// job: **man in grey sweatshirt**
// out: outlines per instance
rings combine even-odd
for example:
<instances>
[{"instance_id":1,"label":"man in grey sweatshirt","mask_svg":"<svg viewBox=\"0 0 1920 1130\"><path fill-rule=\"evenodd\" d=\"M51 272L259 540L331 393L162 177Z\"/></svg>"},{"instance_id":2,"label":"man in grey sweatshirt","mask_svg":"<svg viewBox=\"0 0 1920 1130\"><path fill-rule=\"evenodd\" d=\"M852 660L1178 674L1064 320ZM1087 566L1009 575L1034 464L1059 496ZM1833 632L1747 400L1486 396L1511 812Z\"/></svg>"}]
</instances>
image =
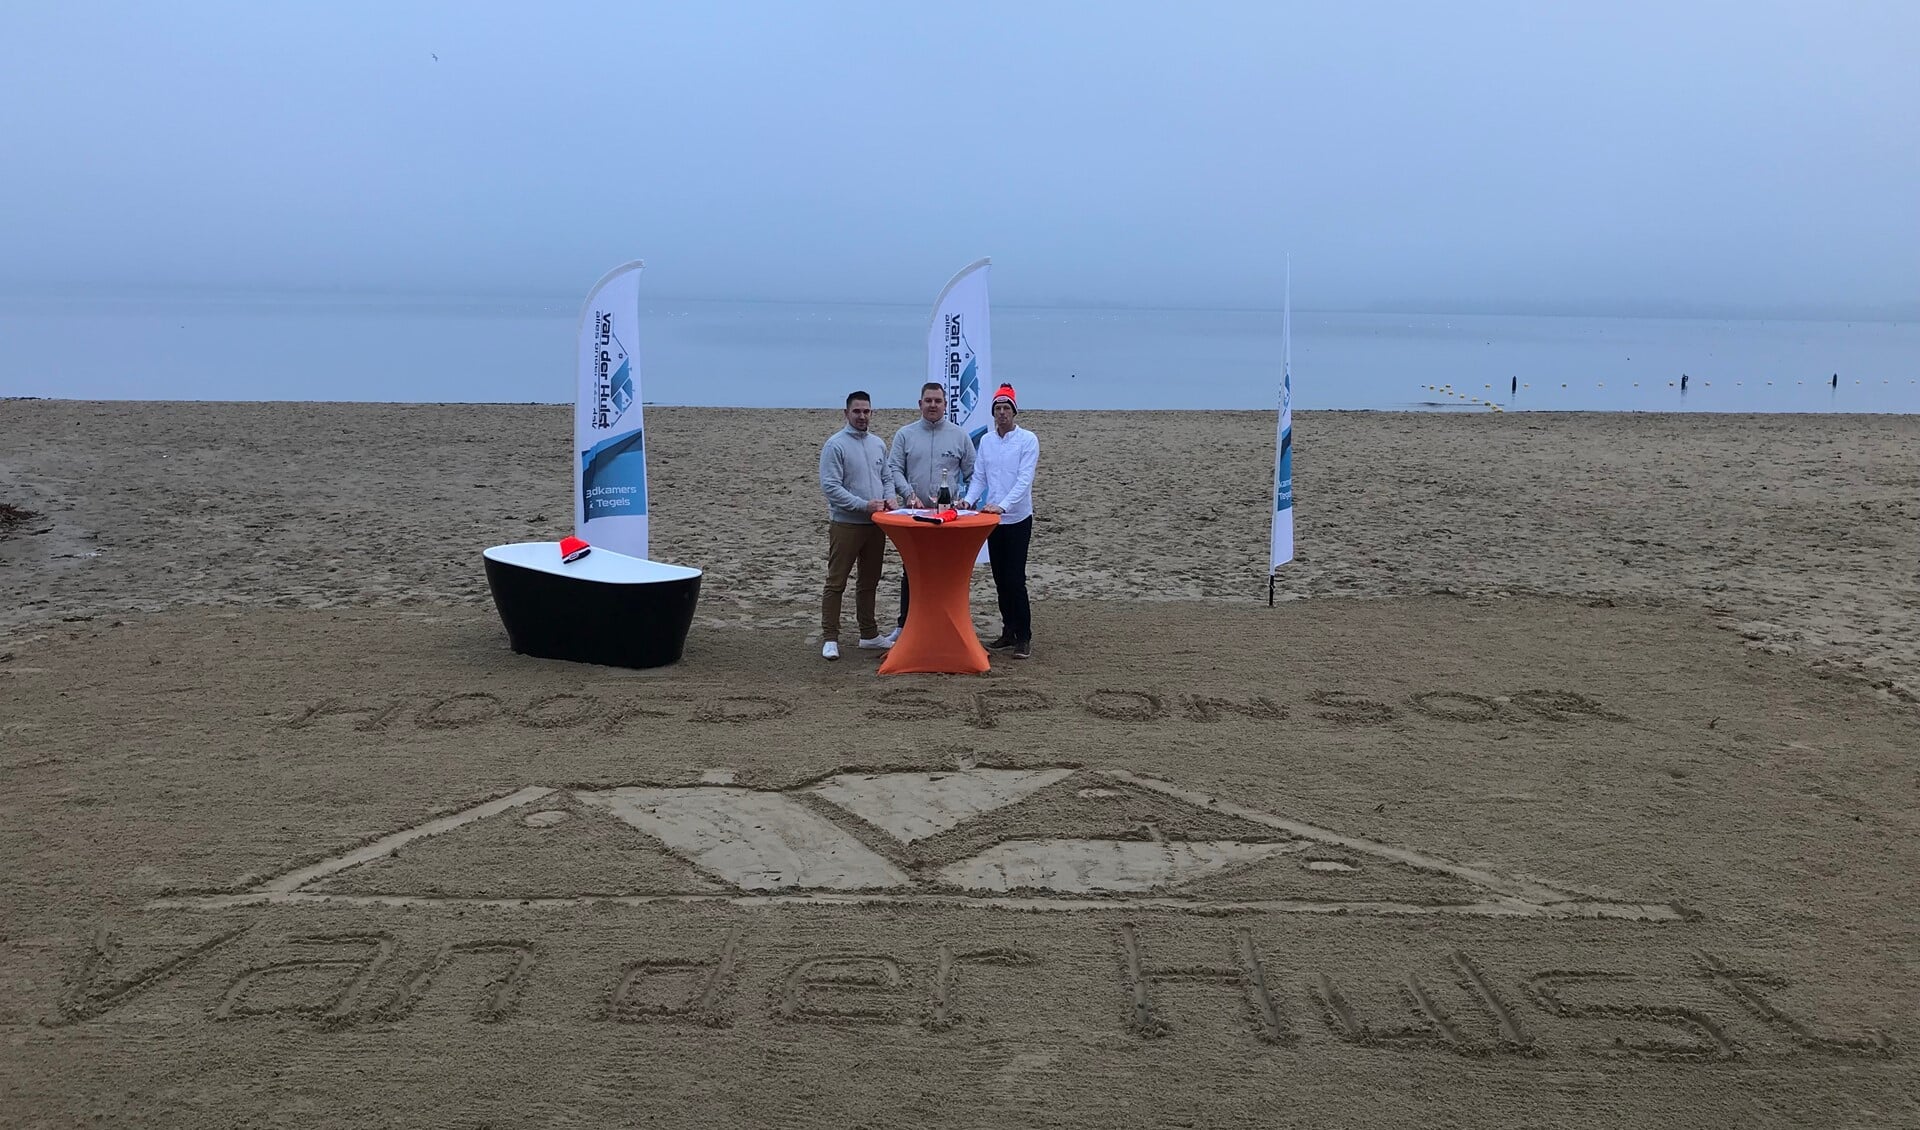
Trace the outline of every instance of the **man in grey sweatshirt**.
<instances>
[{"instance_id":1,"label":"man in grey sweatshirt","mask_svg":"<svg viewBox=\"0 0 1920 1130\"><path fill-rule=\"evenodd\" d=\"M904 499L909 507L947 506L963 498L974 469L975 447L964 428L948 419L946 390L939 382L927 382L922 386L919 406L921 418L896 432L887 452L892 494ZM887 638L895 641L906 618L910 600L908 582L903 571L899 612L895 627ZM943 501L938 496L943 486L949 489L949 497Z\"/></svg>"},{"instance_id":2,"label":"man in grey sweatshirt","mask_svg":"<svg viewBox=\"0 0 1920 1130\"><path fill-rule=\"evenodd\" d=\"M869 431L872 413L870 398L864 390L848 394L843 412L847 425L827 440L820 454L819 479L830 510L828 568L822 608L823 657L830 660L839 658L838 642L844 589L849 575L857 566L856 613L861 648L887 649L893 641L879 633L876 600L885 547L885 533L872 521L872 513L892 509L892 490L885 442Z\"/></svg>"}]
</instances>

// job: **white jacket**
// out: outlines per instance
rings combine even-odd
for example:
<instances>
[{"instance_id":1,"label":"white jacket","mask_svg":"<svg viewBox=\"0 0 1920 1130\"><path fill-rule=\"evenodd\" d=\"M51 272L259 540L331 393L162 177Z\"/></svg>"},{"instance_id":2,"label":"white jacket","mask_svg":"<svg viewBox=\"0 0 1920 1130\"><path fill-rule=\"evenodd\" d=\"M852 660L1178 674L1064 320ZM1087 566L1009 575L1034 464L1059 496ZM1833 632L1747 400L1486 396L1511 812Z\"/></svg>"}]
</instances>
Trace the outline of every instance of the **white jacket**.
<instances>
[{"instance_id":1,"label":"white jacket","mask_svg":"<svg viewBox=\"0 0 1920 1130\"><path fill-rule=\"evenodd\" d=\"M1033 516L1032 493L1039 450L1037 436L1016 424L1004 437L991 427L981 439L976 459L973 477L969 485L968 508L975 509L989 503L1002 507L1001 524L1014 524Z\"/></svg>"}]
</instances>

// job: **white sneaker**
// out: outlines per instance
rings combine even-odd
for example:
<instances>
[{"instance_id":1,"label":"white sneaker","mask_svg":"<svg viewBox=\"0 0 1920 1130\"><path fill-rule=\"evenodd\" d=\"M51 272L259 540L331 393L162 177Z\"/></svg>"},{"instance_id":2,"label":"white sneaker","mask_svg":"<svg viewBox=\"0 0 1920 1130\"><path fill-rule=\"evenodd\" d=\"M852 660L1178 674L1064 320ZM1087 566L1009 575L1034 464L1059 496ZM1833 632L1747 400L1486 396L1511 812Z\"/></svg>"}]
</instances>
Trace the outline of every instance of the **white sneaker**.
<instances>
[{"instance_id":1,"label":"white sneaker","mask_svg":"<svg viewBox=\"0 0 1920 1130\"><path fill-rule=\"evenodd\" d=\"M821 655L828 660L837 660L839 657L839 648L836 641L828 641L823 644Z\"/></svg>"},{"instance_id":2,"label":"white sneaker","mask_svg":"<svg viewBox=\"0 0 1920 1130\"><path fill-rule=\"evenodd\" d=\"M857 646L862 649L871 649L886 650L891 648L895 642L888 634L868 639L859 639Z\"/></svg>"},{"instance_id":3,"label":"white sneaker","mask_svg":"<svg viewBox=\"0 0 1920 1130\"><path fill-rule=\"evenodd\" d=\"M881 637L890 645L897 643L902 627L898 625L892 630Z\"/></svg>"}]
</instances>

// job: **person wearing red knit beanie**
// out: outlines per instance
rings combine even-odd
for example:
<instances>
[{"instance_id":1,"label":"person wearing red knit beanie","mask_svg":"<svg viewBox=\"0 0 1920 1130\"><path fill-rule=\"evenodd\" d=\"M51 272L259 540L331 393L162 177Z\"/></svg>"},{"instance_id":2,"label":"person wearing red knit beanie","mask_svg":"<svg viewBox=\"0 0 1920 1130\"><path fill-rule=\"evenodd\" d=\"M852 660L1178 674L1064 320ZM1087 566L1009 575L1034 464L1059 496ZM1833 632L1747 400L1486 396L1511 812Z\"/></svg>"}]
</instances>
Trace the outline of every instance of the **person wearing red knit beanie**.
<instances>
[{"instance_id":1,"label":"person wearing red knit beanie","mask_svg":"<svg viewBox=\"0 0 1920 1130\"><path fill-rule=\"evenodd\" d=\"M993 428L981 437L966 508L1000 515L1000 522L988 539L988 551L1003 628L1000 636L985 646L994 650L1011 649L1014 659L1032 657L1032 625L1026 571L1033 521L1032 493L1040 445L1033 433L1017 425L1017 394L1011 384L1001 384L992 397Z\"/></svg>"}]
</instances>

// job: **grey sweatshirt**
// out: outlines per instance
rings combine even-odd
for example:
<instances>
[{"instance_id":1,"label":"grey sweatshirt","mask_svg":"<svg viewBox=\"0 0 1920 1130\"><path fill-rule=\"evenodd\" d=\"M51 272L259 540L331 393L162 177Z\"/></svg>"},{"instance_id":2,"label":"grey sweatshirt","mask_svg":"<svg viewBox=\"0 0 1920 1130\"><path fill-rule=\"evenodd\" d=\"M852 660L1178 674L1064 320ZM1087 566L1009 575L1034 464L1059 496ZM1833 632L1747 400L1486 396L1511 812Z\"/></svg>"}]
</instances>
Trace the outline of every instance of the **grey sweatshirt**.
<instances>
[{"instance_id":1,"label":"grey sweatshirt","mask_svg":"<svg viewBox=\"0 0 1920 1130\"><path fill-rule=\"evenodd\" d=\"M892 494L887 463L887 445L876 434L858 432L849 425L830 437L822 448L819 466L820 485L829 506L831 522L872 525L872 517L866 506L872 500L890 498Z\"/></svg>"},{"instance_id":2,"label":"grey sweatshirt","mask_svg":"<svg viewBox=\"0 0 1920 1130\"><path fill-rule=\"evenodd\" d=\"M963 497L974 470L975 448L964 428L943 418L931 427L921 418L895 432L888 453L892 492L903 499L916 494L923 506L934 506L943 470L948 471L954 500Z\"/></svg>"}]
</instances>

